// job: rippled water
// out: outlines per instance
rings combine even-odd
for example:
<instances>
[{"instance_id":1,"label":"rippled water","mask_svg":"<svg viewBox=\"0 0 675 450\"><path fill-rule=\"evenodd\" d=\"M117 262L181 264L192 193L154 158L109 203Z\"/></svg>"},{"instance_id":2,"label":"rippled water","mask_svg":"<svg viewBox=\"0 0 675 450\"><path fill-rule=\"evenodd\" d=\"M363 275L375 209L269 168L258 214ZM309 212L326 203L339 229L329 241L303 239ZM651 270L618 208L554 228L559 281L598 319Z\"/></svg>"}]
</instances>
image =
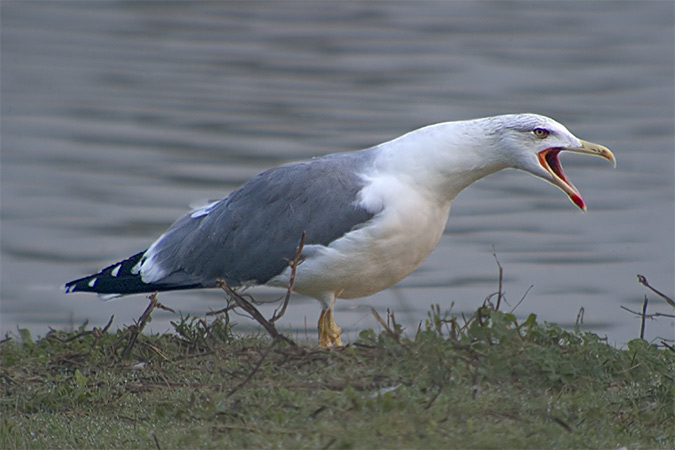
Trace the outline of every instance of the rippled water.
<instances>
[{"instance_id":1,"label":"rippled water","mask_svg":"<svg viewBox=\"0 0 675 450\"><path fill-rule=\"evenodd\" d=\"M370 146L426 124L512 112L535 112L555 117L581 138L608 145L619 159L616 171L600 159L570 156L564 159L567 171L589 204L589 213L581 214L557 189L522 173L508 171L488 177L466 190L455 201L445 238L426 262L398 286L363 300L338 302L335 314L349 341L362 328L376 326L369 310L392 308L412 333L433 303L460 313L472 310L497 289L496 253L504 269L504 290L512 306L527 294L515 313L573 326L580 308L584 308L584 328L606 335L619 345L639 334L639 321L619 306L638 310L647 291L635 279L640 272L665 293L674 293L674 119L673 2L506 2L285 3L15 2L2 4L1 99L1 323L3 335L21 326L43 335L50 328L76 327L85 320L102 327L114 313L116 325L128 324L146 308L142 295L102 303L93 295L64 295L62 284L140 251L195 202L221 198L257 172L282 163L333 152ZM294 329L298 338L314 337L320 306L313 300L295 296L281 327ZM184 313L201 315L223 305L218 291L162 294L160 301ZM673 338L674 321L663 318L648 323L647 339ZM157 312L152 328L162 332L176 316ZM673 313L651 294L650 312ZM263 288L255 293L267 301L279 292Z\"/></svg>"}]
</instances>

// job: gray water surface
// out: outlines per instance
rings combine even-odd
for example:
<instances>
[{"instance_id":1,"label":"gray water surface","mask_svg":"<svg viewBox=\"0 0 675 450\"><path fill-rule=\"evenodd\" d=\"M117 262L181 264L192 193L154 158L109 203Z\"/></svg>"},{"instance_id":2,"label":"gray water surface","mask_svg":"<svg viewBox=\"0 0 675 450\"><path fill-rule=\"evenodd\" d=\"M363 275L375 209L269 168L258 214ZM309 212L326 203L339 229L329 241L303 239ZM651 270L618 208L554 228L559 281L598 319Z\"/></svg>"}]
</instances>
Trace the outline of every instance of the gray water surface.
<instances>
[{"instance_id":1,"label":"gray water surface","mask_svg":"<svg viewBox=\"0 0 675 450\"><path fill-rule=\"evenodd\" d=\"M338 302L335 315L349 342L364 328L377 326L369 309L392 310L412 335L433 303L460 313L472 311L497 289L496 254L504 270L504 290L511 306L526 296L515 312L572 327L581 308L585 309L583 329L605 335L618 346L639 335L640 322L619 306L639 310L645 293L650 295L650 312L673 313L671 309L636 282L638 272L667 294L674 293L674 3L673 2L273 2L181 3L133 2L3 2L1 12L1 334L25 327L42 336L51 328L77 327L85 321L101 327L115 314L115 327L131 323L147 306L143 295L102 302L92 295L64 295L61 285L143 250L191 205L225 196L250 177L272 166L328 153L368 147L427 124L513 112L535 112L556 118L581 138L607 145L619 160L616 170L601 159L563 155L566 172L583 194L590 211L581 214L556 188L523 173L508 170L479 181L456 198L446 233L437 249L417 271L393 288L364 299ZM295 296L280 326L300 338L314 338L320 307L315 300ZM159 300L178 311L199 315L224 305L218 291L163 293ZM647 323L647 340L673 339L674 321L663 317ZM158 311L151 325L154 331L165 331L178 316ZM284 293L264 288L252 292L264 301ZM242 330L249 326L244 318L235 317Z\"/></svg>"}]
</instances>

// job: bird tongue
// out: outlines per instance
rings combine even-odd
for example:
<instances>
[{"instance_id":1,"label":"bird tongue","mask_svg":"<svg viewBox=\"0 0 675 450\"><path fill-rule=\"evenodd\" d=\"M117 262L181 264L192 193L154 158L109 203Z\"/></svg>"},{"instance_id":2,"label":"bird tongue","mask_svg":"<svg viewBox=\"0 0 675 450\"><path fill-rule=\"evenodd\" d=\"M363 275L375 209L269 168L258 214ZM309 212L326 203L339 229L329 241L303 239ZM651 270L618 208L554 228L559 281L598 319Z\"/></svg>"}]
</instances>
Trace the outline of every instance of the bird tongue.
<instances>
[{"instance_id":1,"label":"bird tongue","mask_svg":"<svg viewBox=\"0 0 675 450\"><path fill-rule=\"evenodd\" d=\"M570 184L563 171L562 166L560 162L558 157L560 150L556 149L552 149L545 152L544 156L550 170L555 173L558 177L566 183Z\"/></svg>"}]
</instances>

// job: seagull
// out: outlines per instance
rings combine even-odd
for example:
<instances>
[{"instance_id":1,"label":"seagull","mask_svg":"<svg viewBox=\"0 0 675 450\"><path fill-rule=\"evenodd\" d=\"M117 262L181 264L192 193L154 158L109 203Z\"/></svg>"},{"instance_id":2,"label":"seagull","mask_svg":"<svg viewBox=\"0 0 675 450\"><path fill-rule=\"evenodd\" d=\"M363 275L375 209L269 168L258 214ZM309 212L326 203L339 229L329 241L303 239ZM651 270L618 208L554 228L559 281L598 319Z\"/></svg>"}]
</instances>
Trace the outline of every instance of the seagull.
<instances>
[{"instance_id":1,"label":"seagull","mask_svg":"<svg viewBox=\"0 0 675 450\"><path fill-rule=\"evenodd\" d=\"M519 169L546 181L562 190L579 209L586 211L586 205L579 191L565 175L558 156L562 151L598 156L616 164L615 155L606 147L579 139L552 118L534 114L510 114L471 120L439 123L421 128L384 143L364 150L332 154L267 170L251 179L224 199L194 210L178 220L148 248L95 274L65 284L66 292L94 292L108 297L162 291L215 288L221 280L235 288L264 285L288 289L314 298L320 302L322 309L318 323L319 345L323 347L342 346L341 330L334 321L333 309L337 299L353 299L370 295L396 284L421 264L438 243L445 229L453 199L468 186L486 176L507 168ZM297 265L288 264L298 256Z\"/></svg>"}]
</instances>

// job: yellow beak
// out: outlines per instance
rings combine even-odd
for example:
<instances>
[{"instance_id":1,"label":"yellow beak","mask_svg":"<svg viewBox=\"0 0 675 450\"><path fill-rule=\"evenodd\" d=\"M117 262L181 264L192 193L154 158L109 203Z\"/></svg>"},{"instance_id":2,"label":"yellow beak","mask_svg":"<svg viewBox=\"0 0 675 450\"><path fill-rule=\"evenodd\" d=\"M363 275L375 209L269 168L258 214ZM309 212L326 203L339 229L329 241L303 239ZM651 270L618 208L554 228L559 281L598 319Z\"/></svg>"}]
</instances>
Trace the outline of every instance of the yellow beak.
<instances>
[{"instance_id":1,"label":"yellow beak","mask_svg":"<svg viewBox=\"0 0 675 450\"><path fill-rule=\"evenodd\" d=\"M616 160L613 154L607 147L580 139L580 147L550 148L539 152L538 156L541 166L550 174L551 178L549 181L565 192L573 203L583 211L586 211L586 205L580 193L567 178L564 173L562 167L558 158L558 154L563 151L586 154L602 157L610 161L616 168Z\"/></svg>"}]
</instances>

